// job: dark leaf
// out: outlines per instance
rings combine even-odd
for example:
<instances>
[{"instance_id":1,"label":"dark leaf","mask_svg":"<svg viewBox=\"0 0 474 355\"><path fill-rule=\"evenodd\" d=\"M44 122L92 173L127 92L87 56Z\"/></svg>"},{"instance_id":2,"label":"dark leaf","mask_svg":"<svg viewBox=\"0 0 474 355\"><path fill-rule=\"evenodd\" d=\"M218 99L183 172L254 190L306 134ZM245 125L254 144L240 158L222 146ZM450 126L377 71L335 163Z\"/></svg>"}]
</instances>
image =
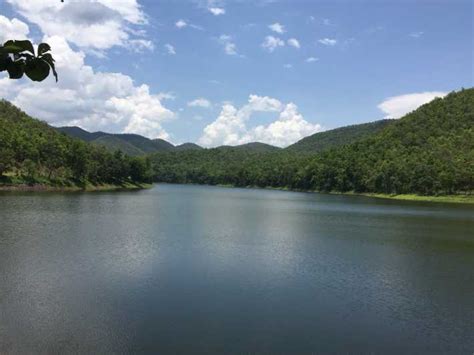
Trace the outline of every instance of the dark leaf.
<instances>
[{"instance_id":1,"label":"dark leaf","mask_svg":"<svg viewBox=\"0 0 474 355\"><path fill-rule=\"evenodd\" d=\"M4 49L8 51L10 53L18 53L22 52L27 51L34 55L35 54L33 45L32 44L29 40L10 40L4 43Z\"/></svg>"},{"instance_id":2,"label":"dark leaf","mask_svg":"<svg viewBox=\"0 0 474 355\"><path fill-rule=\"evenodd\" d=\"M54 60L51 54L48 53L43 55L42 54L41 59L42 59L47 62L50 66L52 70L56 80L57 83L58 79L58 76L56 71L55 68Z\"/></svg>"},{"instance_id":3,"label":"dark leaf","mask_svg":"<svg viewBox=\"0 0 474 355\"><path fill-rule=\"evenodd\" d=\"M50 70L50 65L44 60L40 58L35 58L30 60L29 59L26 63L25 68L25 73L31 80L36 81L42 81L48 77Z\"/></svg>"},{"instance_id":4,"label":"dark leaf","mask_svg":"<svg viewBox=\"0 0 474 355\"><path fill-rule=\"evenodd\" d=\"M0 72L3 71L5 71L7 68L8 63L12 61L8 54L4 53L3 54L0 50ZM0 48L1 50L1 46Z\"/></svg>"},{"instance_id":5,"label":"dark leaf","mask_svg":"<svg viewBox=\"0 0 474 355\"><path fill-rule=\"evenodd\" d=\"M51 47L46 43L40 43L38 47L38 56L40 56L47 52L51 50Z\"/></svg>"},{"instance_id":6,"label":"dark leaf","mask_svg":"<svg viewBox=\"0 0 474 355\"><path fill-rule=\"evenodd\" d=\"M14 62L15 61L10 61L7 65L7 70L9 74L10 79L18 79L22 77L24 72L24 62L20 61Z\"/></svg>"}]
</instances>

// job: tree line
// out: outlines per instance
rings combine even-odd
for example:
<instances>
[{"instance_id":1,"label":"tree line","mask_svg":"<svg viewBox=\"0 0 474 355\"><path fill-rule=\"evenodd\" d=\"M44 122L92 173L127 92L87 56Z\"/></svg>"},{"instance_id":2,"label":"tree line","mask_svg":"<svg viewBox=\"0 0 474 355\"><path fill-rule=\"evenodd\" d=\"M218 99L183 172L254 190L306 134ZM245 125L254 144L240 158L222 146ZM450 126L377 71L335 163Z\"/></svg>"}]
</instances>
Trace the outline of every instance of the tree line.
<instances>
[{"instance_id":1,"label":"tree line","mask_svg":"<svg viewBox=\"0 0 474 355\"><path fill-rule=\"evenodd\" d=\"M103 147L91 145L58 132L47 124L29 117L23 112L8 102L3 100L0 103L0 176L3 180L20 179L31 183L40 182L63 185L84 185L88 183L96 185L105 183L118 184L126 182L150 182L152 177L150 160L146 157L131 157L124 155L120 150L113 153L109 152Z\"/></svg>"},{"instance_id":2,"label":"tree line","mask_svg":"<svg viewBox=\"0 0 474 355\"><path fill-rule=\"evenodd\" d=\"M438 98L386 127L382 131L360 141L311 155L295 153L287 150L267 153L261 153L224 147L197 151L165 152L151 155L155 181L181 183L215 184L283 188L302 190L397 194L412 194L429 195L471 193L474 189L474 88L451 93L443 99Z\"/></svg>"}]
</instances>

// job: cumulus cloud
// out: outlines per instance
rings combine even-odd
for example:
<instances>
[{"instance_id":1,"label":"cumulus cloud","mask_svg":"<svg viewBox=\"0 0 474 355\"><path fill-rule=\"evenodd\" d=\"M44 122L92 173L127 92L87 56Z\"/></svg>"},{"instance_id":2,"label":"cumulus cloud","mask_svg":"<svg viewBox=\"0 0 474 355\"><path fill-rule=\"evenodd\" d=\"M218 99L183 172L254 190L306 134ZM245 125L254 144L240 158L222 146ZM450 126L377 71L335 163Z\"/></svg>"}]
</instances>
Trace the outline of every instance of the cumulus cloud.
<instances>
[{"instance_id":1,"label":"cumulus cloud","mask_svg":"<svg viewBox=\"0 0 474 355\"><path fill-rule=\"evenodd\" d=\"M226 11L225 10L224 8L215 7L211 7L207 9L215 16L224 15Z\"/></svg>"},{"instance_id":2,"label":"cumulus cloud","mask_svg":"<svg viewBox=\"0 0 474 355\"><path fill-rule=\"evenodd\" d=\"M218 40L221 45L223 46L224 50L224 52L228 55L237 55L237 47L233 40L231 36L223 34L223 35L220 36Z\"/></svg>"},{"instance_id":3,"label":"cumulus cloud","mask_svg":"<svg viewBox=\"0 0 474 355\"><path fill-rule=\"evenodd\" d=\"M277 33L281 34L285 32L286 32L284 26L277 22L278 23L274 23L268 26L270 30L271 30Z\"/></svg>"},{"instance_id":4,"label":"cumulus cloud","mask_svg":"<svg viewBox=\"0 0 474 355\"><path fill-rule=\"evenodd\" d=\"M410 37L415 38L419 38L423 36L424 32L420 31L418 32L413 32L409 34Z\"/></svg>"},{"instance_id":5,"label":"cumulus cloud","mask_svg":"<svg viewBox=\"0 0 474 355\"><path fill-rule=\"evenodd\" d=\"M129 76L119 73L95 72L92 67L84 64L85 52L72 50L66 40L59 36L50 36L42 39L53 47L57 70L60 74L60 79L57 84L51 77L40 83L36 83L26 80L13 81L6 78L0 80L0 94L33 116L44 120L53 125L76 125L92 131L99 130L105 130L111 132L130 132L142 134L152 138L161 138L168 139L170 136L162 126L163 122L174 118L175 114L161 103L161 99L165 98L163 94L153 95L146 84L137 86Z\"/></svg>"},{"instance_id":6,"label":"cumulus cloud","mask_svg":"<svg viewBox=\"0 0 474 355\"><path fill-rule=\"evenodd\" d=\"M199 143L205 146L232 145L242 144L254 141L262 142L279 146L286 146L300 139L305 136L315 133L321 129L320 125L307 122L300 113L298 113L297 107L294 103L282 104L279 100L266 96L250 95L247 104L238 109L230 103L225 103L217 119L213 122L205 127L202 135L199 140ZM247 127L247 123L254 112L278 112L278 119L267 125L260 125L250 128Z\"/></svg>"},{"instance_id":7,"label":"cumulus cloud","mask_svg":"<svg viewBox=\"0 0 474 355\"><path fill-rule=\"evenodd\" d=\"M433 91L435 92L428 92L414 93L397 96L392 97L388 98L378 105L379 109L386 114L385 118L399 118L425 104L431 101L437 97L443 97L448 94L445 92Z\"/></svg>"},{"instance_id":8,"label":"cumulus cloud","mask_svg":"<svg viewBox=\"0 0 474 355\"><path fill-rule=\"evenodd\" d=\"M204 98L198 98L194 100L187 103L188 106L193 107L210 108L212 105L210 101Z\"/></svg>"},{"instance_id":9,"label":"cumulus cloud","mask_svg":"<svg viewBox=\"0 0 474 355\"><path fill-rule=\"evenodd\" d=\"M319 39L318 42L324 45L329 46L335 46L337 44L337 40L336 39L324 38L323 39Z\"/></svg>"},{"instance_id":10,"label":"cumulus cloud","mask_svg":"<svg viewBox=\"0 0 474 355\"><path fill-rule=\"evenodd\" d=\"M179 29L185 28L188 27L199 30L203 30L203 28L202 27L188 22L182 19L179 19L175 24L175 26Z\"/></svg>"},{"instance_id":11,"label":"cumulus cloud","mask_svg":"<svg viewBox=\"0 0 474 355\"><path fill-rule=\"evenodd\" d=\"M187 22L181 19L179 20L175 23L175 26L178 28L183 28L187 26Z\"/></svg>"},{"instance_id":12,"label":"cumulus cloud","mask_svg":"<svg viewBox=\"0 0 474 355\"><path fill-rule=\"evenodd\" d=\"M312 57L308 57L305 61L308 63L312 63L318 61L319 59L320 58Z\"/></svg>"},{"instance_id":13,"label":"cumulus cloud","mask_svg":"<svg viewBox=\"0 0 474 355\"><path fill-rule=\"evenodd\" d=\"M146 32L136 30L136 27L147 23L146 17L136 0L119 1L109 0L97 0L69 1L63 2L53 1L7 0L15 10L25 17L30 22L36 24L45 36L60 36L85 50L102 51L115 46L130 46L134 49L136 45L141 49L153 49L150 41L142 38Z\"/></svg>"},{"instance_id":14,"label":"cumulus cloud","mask_svg":"<svg viewBox=\"0 0 474 355\"><path fill-rule=\"evenodd\" d=\"M26 39L29 32L29 28L27 24L15 18L11 20L4 16L0 15L0 44L2 44L6 41L12 39L16 39L21 40Z\"/></svg>"},{"instance_id":15,"label":"cumulus cloud","mask_svg":"<svg viewBox=\"0 0 474 355\"><path fill-rule=\"evenodd\" d=\"M300 48L300 44L298 40L294 38L291 38L287 40L287 44L290 46L294 47L298 49Z\"/></svg>"},{"instance_id":16,"label":"cumulus cloud","mask_svg":"<svg viewBox=\"0 0 474 355\"><path fill-rule=\"evenodd\" d=\"M261 46L266 50L270 52L273 52L276 48L285 46L285 42L279 38L277 37L271 36L267 36Z\"/></svg>"},{"instance_id":17,"label":"cumulus cloud","mask_svg":"<svg viewBox=\"0 0 474 355\"><path fill-rule=\"evenodd\" d=\"M175 55L176 53L174 46L170 44L165 44L164 46L167 51L167 53L171 55Z\"/></svg>"}]
</instances>

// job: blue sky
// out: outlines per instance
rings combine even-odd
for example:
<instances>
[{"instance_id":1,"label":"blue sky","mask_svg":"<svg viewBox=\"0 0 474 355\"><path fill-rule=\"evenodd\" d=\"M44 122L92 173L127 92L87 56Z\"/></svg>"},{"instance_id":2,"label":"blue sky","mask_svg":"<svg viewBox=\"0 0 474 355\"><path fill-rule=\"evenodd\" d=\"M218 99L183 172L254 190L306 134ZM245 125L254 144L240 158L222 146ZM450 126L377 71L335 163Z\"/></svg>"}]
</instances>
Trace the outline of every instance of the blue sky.
<instances>
[{"instance_id":1,"label":"blue sky","mask_svg":"<svg viewBox=\"0 0 474 355\"><path fill-rule=\"evenodd\" d=\"M0 32L6 40L7 35L24 36L35 41L48 40L58 56L59 84L50 82L39 85L23 81L13 86L0 78L0 95L13 101L30 114L57 125L76 124L90 130L139 133L152 137L162 137L176 143L192 141L209 146L244 143L253 139L283 146L317 131L389 117L397 117L438 96L450 91L473 86L473 6L470 0L438 1L215 1L87 0L80 3L66 0L64 5L54 0L40 1L8 0L0 5ZM48 109L48 101L58 103L59 108Z\"/></svg>"}]
</instances>

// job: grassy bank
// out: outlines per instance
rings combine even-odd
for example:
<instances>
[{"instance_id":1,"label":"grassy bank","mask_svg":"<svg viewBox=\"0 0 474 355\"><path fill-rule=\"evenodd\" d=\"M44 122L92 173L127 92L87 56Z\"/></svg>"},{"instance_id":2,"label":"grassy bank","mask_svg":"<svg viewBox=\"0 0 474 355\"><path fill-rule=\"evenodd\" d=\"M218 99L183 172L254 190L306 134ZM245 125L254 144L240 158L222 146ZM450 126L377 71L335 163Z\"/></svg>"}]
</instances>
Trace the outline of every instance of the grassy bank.
<instances>
[{"instance_id":1,"label":"grassy bank","mask_svg":"<svg viewBox=\"0 0 474 355\"><path fill-rule=\"evenodd\" d=\"M402 194L398 195L382 194L368 193L362 194L358 194L350 193L354 195L359 195L378 198L399 200L410 201L440 202L445 203L459 203L474 204L474 195L451 195L429 196L424 196L412 194Z\"/></svg>"},{"instance_id":2,"label":"grassy bank","mask_svg":"<svg viewBox=\"0 0 474 355\"><path fill-rule=\"evenodd\" d=\"M322 192L311 190L303 190L291 189L287 187L268 187L248 186L244 188L254 188L274 190L287 191L300 192L321 193L339 195L345 195L360 196L394 200L411 201L433 202L446 203L455 203L474 204L474 194L452 195L426 196L411 194L400 194L396 195L392 194L372 193L339 192ZM218 187L237 187L229 184L219 184Z\"/></svg>"},{"instance_id":3,"label":"grassy bank","mask_svg":"<svg viewBox=\"0 0 474 355\"><path fill-rule=\"evenodd\" d=\"M69 192L80 191L86 191L90 192L95 191L132 190L142 189L151 187L151 184L134 182L132 181L125 181L114 183L106 183L96 184L89 181L59 180L49 180L45 178L28 178L16 175L0 176L0 191L60 191Z\"/></svg>"}]
</instances>

